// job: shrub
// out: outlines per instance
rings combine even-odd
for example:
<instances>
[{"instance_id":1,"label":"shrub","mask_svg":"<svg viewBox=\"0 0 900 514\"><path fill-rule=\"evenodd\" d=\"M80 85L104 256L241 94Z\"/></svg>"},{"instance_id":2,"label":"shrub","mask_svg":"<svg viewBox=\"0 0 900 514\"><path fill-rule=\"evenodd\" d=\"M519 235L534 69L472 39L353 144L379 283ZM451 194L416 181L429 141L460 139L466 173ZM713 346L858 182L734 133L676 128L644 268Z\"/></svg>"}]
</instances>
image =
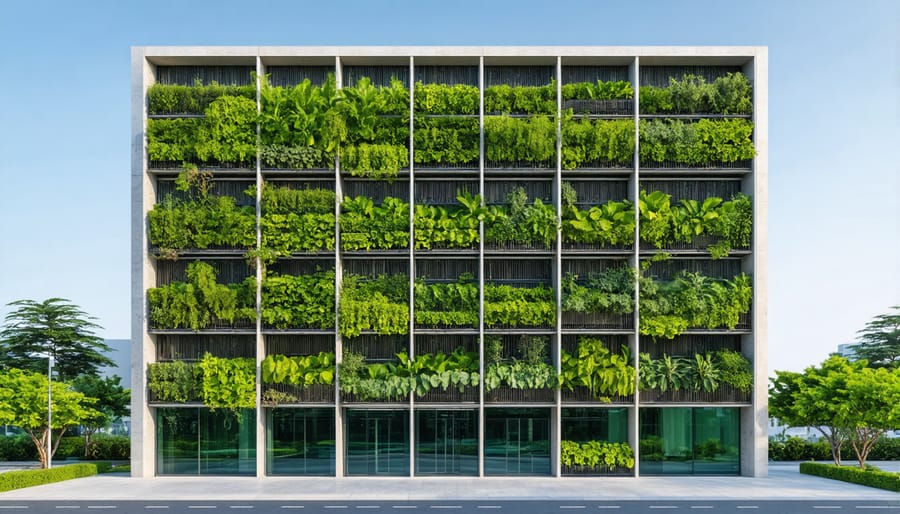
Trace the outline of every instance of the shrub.
<instances>
[{"instance_id":1,"label":"shrub","mask_svg":"<svg viewBox=\"0 0 900 514\"><path fill-rule=\"evenodd\" d=\"M893 491L900 492L900 473L892 473L875 470L865 470L855 467L838 467L833 465L808 462L800 463L800 473L811 475L837 480Z\"/></svg>"},{"instance_id":2,"label":"shrub","mask_svg":"<svg viewBox=\"0 0 900 514\"><path fill-rule=\"evenodd\" d=\"M81 463L48 469L12 471L0 474L0 492L57 482L77 478L85 477L94 475L98 473L98 465L91 463Z\"/></svg>"},{"instance_id":3,"label":"shrub","mask_svg":"<svg viewBox=\"0 0 900 514\"><path fill-rule=\"evenodd\" d=\"M34 444L28 436L24 435L16 435L18 436L0 437L0 460L5 461L25 461L38 460L37 452Z\"/></svg>"}]
</instances>

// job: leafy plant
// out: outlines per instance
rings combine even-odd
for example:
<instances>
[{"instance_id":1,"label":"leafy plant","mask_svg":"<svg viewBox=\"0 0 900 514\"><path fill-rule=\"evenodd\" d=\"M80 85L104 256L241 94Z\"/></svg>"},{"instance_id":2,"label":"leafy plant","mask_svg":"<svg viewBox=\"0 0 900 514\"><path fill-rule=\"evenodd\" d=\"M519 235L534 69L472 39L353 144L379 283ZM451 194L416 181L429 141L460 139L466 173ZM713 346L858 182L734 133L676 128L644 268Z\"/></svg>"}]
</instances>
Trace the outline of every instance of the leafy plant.
<instances>
[{"instance_id":1,"label":"leafy plant","mask_svg":"<svg viewBox=\"0 0 900 514\"><path fill-rule=\"evenodd\" d=\"M569 184L569 188L563 196L563 208L562 231L564 241L574 243L630 246L634 238L635 222L634 204L626 199L620 202L611 200L604 204L597 206L593 206L586 210L581 210L576 206L577 200L577 193L567 181L563 185Z\"/></svg>"},{"instance_id":2,"label":"leafy plant","mask_svg":"<svg viewBox=\"0 0 900 514\"><path fill-rule=\"evenodd\" d=\"M294 328L316 328L325 329L334 327L335 293L335 271L326 271L312 274L298 276L269 274L263 279L261 317L265 323L279 329Z\"/></svg>"},{"instance_id":3,"label":"leafy plant","mask_svg":"<svg viewBox=\"0 0 900 514\"><path fill-rule=\"evenodd\" d=\"M414 142L414 160L417 165L466 165L476 168L480 153L480 137L479 122L477 118L430 118L418 115L415 119Z\"/></svg>"},{"instance_id":4,"label":"leafy plant","mask_svg":"<svg viewBox=\"0 0 900 514\"><path fill-rule=\"evenodd\" d=\"M632 447L626 443L613 443L595 440L580 443L575 441L562 440L560 448L560 461L563 466L573 467L575 466L596 469L612 470L616 468L623 468L632 469L634 465L634 459Z\"/></svg>"},{"instance_id":5,"label":"leafy plant","mask_svg":"<svg viewBox=\"0 0 900 514\"><path fill-rule=\"evenodd\" d=\"M613 267L598 273L591 273L584 279L579 282L579 276L568 272L563 278L562 285L562 307L563 311L580 312L606 312L616 314L626 314L634 311L635 269L627 267Z\"/></svg>"},{"instance_id":6,"label":"leafy plant","mask_svg":"<svg viewBox=\"0 0 900 514\"><path fill-rule=\"evenodd\" d=\"M563 118L562 127L562 161L563 169L574 169L584 166L629 166L633 163L635 147L635 129L633 120L592 120L588 118L574 119L570 112Z\"/></svg>"},{"instance_id":7,"label":"leafy plant","mask_svg":"<svg viewBox=\"0 0 900 514\"><path fill-rule=\"evenodd\" d=\"M485 113L524 114L555 114L557 110L556 92L557 88L555 80L551 78L549 84L545 86L516 86L502 85L490 86L486 88L484 93Z\"/></svg>"},{"instance_id":8,"label":"leafy plant","mask_svg":"<svg viewBox=\"0 0 900 514\"><path fill-rule=\"evenodd\" d=\"M409 298L408 277L404 275L382 275L374 279L355 275L348 274L343 277L340 305L340 334L350 337L359 335L365 329L384 335L409 333Z\"/></svg>"},{"instance_id":9,"label":"leafy plant","mask_svg":"<svg viewBox=\"0 0 900 514\"><path fill-rule=\"evenodd\" d=\"M415 381L406 367L393 362L377 363L366 364L364 355L345 351L342 361L339 365L340 388L343 393L352 394L359 401L382 400L399 400L410 395L415 387Z\"/></svg>"},{"instance_id":10,"label":"leafy plant","mask_svg":"<svg viewBox=\"0 0 900 514\"><path fill-rule=\"evenodd\" d=\"M342 88L341 92L343 100L339 105L340 114L346 125L346 143L341 148L341 167L354 175L379 179L396 177L399 169L409 166L408 132L408 118L404 119L409 113L409 91L399 80L393 79L390 87L376 88L369 78L363 77L354 86ZM380 118L381 115L398 115L398 118Z\"/></svg>"},{"instance_id":11,"label":"leafy plant","mask_svg":"<svg viewBox=\"0 0 900 514\"><path fill-rule=\"evenodd\" d=\"M165 286L148 289L147 296L150 307L150 322L157 327L169 329L187 328L198 330L205 328L216 322L234 323L238 319L255 319L255 281L251 276L242 283L225 285L216 282L216 271L210 264L200 261L195 261L188 265L186 270L188 282L173 282Z\"/></svg>"},{"instance_id":12,"label":"leafy plant","mask_svg":"<svg viewBox=\"0 0 900 514\"><path fill-rule=\"evenodd\" d=\"M737 390L747 393L752 389L753 381L753 372L751 363L741 353L730 350L723 350L716 353L715 357L718 363L720 374L721 382L729 384Z\"/></svg>"},{"instance_id":13,"label":"leafy plant","mask_svg":"<svg viewBox=\"0 0 900 514\"><path fill-rule=\"evenodd\" d=\"M261 377L264 384L287 384L302 387L306 387L317 384L331 385L335 377L335 354L331 352L320 352L316 355L299 356L269 355L261 362Z\"/></svg>"},{"instance_id":14,"label":"leafy plant","mask_svg":"<svg viewBox=\"0 0 900 514\"><path fill-rule=\"evenodd\" d=\"M540 244L550 249L555 240L559 225L554 206L550 204L544 204L542 200L536 198L531 205L527 205L527 195L524 188L518 187L508 193L506 206L493 205L488 207L485 217L485 236L487 242L497 244L513 243L518 244Z\"/></svg>"},{"instance_id":15,"label":"leafy plant","mask_svg":"<svg viewBox=\"0 0 900 514\"><path fill-rule=\"evenodd\" d=\"M447 248L471 248L479 242L479 224L485 217L488 211L482 204L481 196L463 192L457 195L460 207L447 207L416 204L414 214L414 237L416 249Z\"/></svg>"},{"instance_id":16,"label":"leafy plant","mask_svg":"<svg viewBox=\"0 0 900 514\"><path fill-rule=\"evenodd\" d=\"M659 359L651 360L649 353L641 353L639 357L640 381L642 389L653 389L661 392L686 390L692 387L692 361L684 357L664 355Z\"/></svg>"},{"instance_id":17,"label":"leafy plant","mask_svg":"<svg viewBox=\"0 0 900 514\"><path fill-rule=\"evenodd\" d=\"M206 85L198 78L193 85L167 84L155 83L148 88L148 113L152 115L157 114L202 114L209 104L221 96L239 96L256 101L256 85L221 85L214 81Z\"/></svg>"},{"instance_id":18,"label":"leafy plant","mask_svg":"<svg viewBox=\"0 0 900 514\"><path fill-rule=\"evenodd\" d=\"M372 199L358 195L354 200L346 196L342 203L340 219L342 249L346 251L360 250L409 248L409 204L400 199L391 197L386 197L381 205L376 206Z\"/></svg>"},{"instance_id":19,"label":"leafy plant","mask_svg":"<svg viewBox=\"0 0 900 514\"><path fill-rule=\"evenodd\" d=\"M492 391L504 385L513 389L546 389L558 387L559 378L554 367L546 362L548 345L548 338L539 336L521 336L519 344L519 354L522 358L514 358L504 359L499 357L488 365L485 371L484 385L487 392ZM498 345L497 341L489 344ZM500 353L502 354L502 342L501 347Z\"/></svg>"},{"instance_id":20,"label":"leafy plant","mask_svg":"<svg viewBox=\"0 0 900 514\"><path fill-rule=\"evenodd\" d=\"M260 225L262 236L262 246L275 251L282 256L301 251L310 252L334 249L335 233L335 195L333 191L325 189L295 189L267 185L263 188L261 204L262 214Z\"/></svg>"},{"instance_id":21,"label":"leafy plant","mask_svg":"<svg viewBox=\"0 0 900 514\"><path fill-rule=\"evenodd\" d=\"M257 122L257 103L245 97L221 96L212 102L206 109L206 116L199 128L197 136L196 151L198 158L202 161L216 160L220 163L245 163L256 156L257 150L256 132Z\"/></svg>"},{"instance_id":22,"label":"leafy plant","mask_svg":"<svg viewBox=\"0 0 900 514\"><path fill-rule=\"evenodd\" d=\"M527 287L516 287L500 284L484 284L484 322L486 326L546 326L556 324L556 309L553 289L545 286Z\"/></svg>"},{"instance_id":23,"label":"leafy plant","mask_svg":"<svg viewBox=\"0 0 900 514\"><path fill-rule=\"evenodd\" d=\"M577 99L600 100L625 99L631 99L634 95L633 87L629 81L605 81L599 80L595 83L589 82L579 82L562 84L562 95L564 100Z\"/></svg>"},{"instance_id":24,"label":"leafy plant","mask_svg":"<svg viewBox=\"0 0 900 514\"><path fill-rule=\"evenodd\" d=\"M576 354L569 354L566 350L562 352L561 365L560 384L572 391L576 387L586 387L591 395L605 402L611 401L610 396L628 396L634 394L635 386L635 370L631 363L627 346L623 346L620 354L611 353L600 339L583 337L579 341Z\"/></svg>"},{"instance_id":25,"label":"leafy plant","mask_svg":"<svg viewBox=\"0 0 900 514\"><path fill-rule=\"evenodd\" d=\"M746 119L702 119L692 123L673 119L662 120L640 120L640 157L642 164L669 161L690 166L703 166L716 162L730 163L753 158L756 152L751 136L753 132L753 123Z\"/></svg>"},{"instance_id":26,"label":"leafy plant","mask_svg":"<svg viewBox=\"0 0 900 514\"><path fill-rule=\"evenodd\" d=\"M397 355L400 365L408 371L414 383L414 390L417 396L422 397L431 390L437 388L444 390L454 387L462 394L467 387L478 387L480 380L478 354L474 352L467 352L459 346L449 355L442 353L417 355L415 359L410 359L404 351Z\"/></svg>"},{"instance_id":27,"label":"leafy plant","mask_svg":"<svg viewBox=\"0 0 900 514\"><path fill-rule=\"evenodd\" d=\"M184 403L199 400L202 386L202 369L194 364L183 361L174 361L170 362L157 362L148 364L147 372L148 388L155 396L157 401L168 403Z\"/></svg>"},{"instance_id":28,"label":"leafy plant","mask_svg":"<svg viewBox=\"0 0 900 514\"><path fill-rule=\"evenodd\" d=\"M195 118L178 118L174 119L147 119L147 136L148 160L153 161L193 161L197 156L195 145L197 140L199 129L204 120Z\"/></svg>"},{"instance_id":29,"label":"leafy plant","mask_svg":"<svg viewBox=\"0 0 900 514\"><path fill-rule=\"evenodd\" d=\"M291 88L273 86L269 84L267 78L263 78L260 93L261 108L260 117L260 140L264 148L269 150L262 155L264 163L275 166L302 169L321 166L331 158L340 140L346 137L346 126L338 111L341 99L334 76L330 73L321 86L315 86L307 79Z\"/></svg>"},{"instance_id":30,"label":"leafy plant","mask_svg":"<svg viewBox=\"0 0 900 514\"><path fill-rule=\"evenodd\" d=\"M427 284L424 279L417 279L414 288L414 304L415 322L419 325L442 327L447 326L474 326L478 324L479 304L479 295L477 285L472 276L463 276L457 282Z\"/></svg>"},{"instance_id":31,"label":"leafy plant","mask_svg":"<svg viewBox=\"0 0 900 514\"><path fill-rule=\"evenodd\" d=\"M478 113L480 100L478 87L462 84L449 85L445 84L424 84L419 80L415 85L415 95L414 102L416 112L424 114L449 114L470 115Z\"/></svg>"},{"instance_id":32,"label":"leafy plant","mask_svg":"<svg viewBox=\"0 0 900 514\"><path fill-rule=\"evenodd\" d=\"M670 85L665 88L646 86L640 87L640 105L642 114L668 113L709 113L732 114L748 114L752 112L752 88L746 76L739 72L734 72L718 78L709 84L702 76L685 74L680 81L670 76Z\"/></svg>"},{"instance_id":33,"label":"leafy plant","mask_svg":"<svg viewBox=\"0 0 900 514\"><path fill-rule=\"evenodd\" d=\"M556 155L556 123L551 116L536 116L525 118L517 118L505 115L488 117L484 118L485 147L486 159L497 164L519 165L523 164L538 165L544 164L549 165Z\"/></svg>"},{"instance_id":34,"label":"leafy plant","mask_svg":"<svg viewBox=\"0 0 900 514\"><path fill-rule=\"evenodd\" d=\"M256 363L254 358L220 358L207 353L197 365L200 369L202 374L202 395L204 404L212 408L226 408L234 410L242 408L256 408Z\"/></svg>"}]
</instances>

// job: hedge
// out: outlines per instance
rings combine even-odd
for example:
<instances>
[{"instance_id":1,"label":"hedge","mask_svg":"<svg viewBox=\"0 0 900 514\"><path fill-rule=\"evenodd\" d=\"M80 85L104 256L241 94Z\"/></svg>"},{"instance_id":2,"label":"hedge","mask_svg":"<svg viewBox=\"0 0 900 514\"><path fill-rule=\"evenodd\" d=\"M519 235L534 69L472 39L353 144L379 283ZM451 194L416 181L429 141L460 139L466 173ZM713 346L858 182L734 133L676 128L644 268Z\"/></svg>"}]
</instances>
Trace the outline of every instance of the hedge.
<instances>
[{"instance_id":1,"label":"hedge","mask_svg":"<svg viewBox=\"0 0 900 514\"><path fill-rule=\"evenodd\" d=\"M832 465L808 462L800 463L800 472L805 474L823 477L891 491L900 492L900 473L891 473L878 470L871 468L864 470L857 467L839 467Z\"/></svg>"},{"instance_id":2,"label":"hedge","mask_svg":"<svg viewBox=\"0 0 900 514\"><path fill-rule=\"evenodd\" d=\"M130 439L125 436L117 436L95 435L92 439L92 449L90 455L85 459L84 454L84 438L80 436L65 436L60 442L59 446L53 457L54 461L59 461L70 458L82 460L126 460L130 459ZM16 436L0 437L0 461L37 461L38 457L35 445L29 437L22 435Z\"/></svg>"},{"instance_id":3,"label":"hedge","mask_svg":"<svg viewBox=\"0 0 900 514\"><path fill-rule=\"evenodd\" d=\"M798 437L792 437L783 442L769 441L769 458L775 461L803 461L807 460L826 461L831 461L832 457L829 443L823 440L815 442L810 442ZM900 438L881 438L876 443L869 455L867 460L876 461L883 461L900 460ZM848 442L842 449L842 458L855 460L856 456Z\"/></svg>"},{"instance_id":4,"label":"hedge","mask_svg":"<svg viewBox=\"0 0 900 514\"><path fill-rule=\"evenodd\" d=\"M76 478L91 476L109 469L109 463L81 463L48 469L27 470L19 471L11 471L0 474L0 492L63 481Z\"/></svg>"}]
</instances>

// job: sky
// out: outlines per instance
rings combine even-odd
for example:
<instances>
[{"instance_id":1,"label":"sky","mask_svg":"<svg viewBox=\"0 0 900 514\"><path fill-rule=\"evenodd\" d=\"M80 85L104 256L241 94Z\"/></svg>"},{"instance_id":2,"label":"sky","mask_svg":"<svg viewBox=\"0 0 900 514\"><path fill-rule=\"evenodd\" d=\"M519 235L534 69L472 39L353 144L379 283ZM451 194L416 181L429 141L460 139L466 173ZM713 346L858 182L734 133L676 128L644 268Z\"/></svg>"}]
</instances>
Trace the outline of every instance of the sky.
<instances>
[{"instance_id":1,"label":"sky","mask_svg":"<svg viewBox=\"0 0 900 514\"><path fill-rule=\"evenodd\" d=\"M900 70L898 32L900 13L897 0L758 0L742 2L712 0L518 1L345 0L341 1L31 0L3 2L0 18L0 317L9 313L6 303L21 299L67 298L98 319L103 338L130 337L130 47L150 45L757 45L769 46L769 368L798 370L821 361L841 343L851 342L868 320L900 303L900 184L898 169Z\"/></svg>"}]
</instances>

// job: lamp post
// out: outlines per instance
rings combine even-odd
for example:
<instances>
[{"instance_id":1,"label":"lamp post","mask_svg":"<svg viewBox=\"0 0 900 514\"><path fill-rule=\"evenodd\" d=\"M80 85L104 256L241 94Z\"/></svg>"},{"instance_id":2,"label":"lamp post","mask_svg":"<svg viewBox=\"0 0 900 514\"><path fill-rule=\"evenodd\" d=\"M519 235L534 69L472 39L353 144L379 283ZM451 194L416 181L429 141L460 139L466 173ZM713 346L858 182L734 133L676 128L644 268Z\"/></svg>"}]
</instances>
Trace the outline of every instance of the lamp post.
<instances>
[{"instance_id":1,"label":"lamp post","mask_svg":"<svg viewBox=\"0 0 900 514\"><path fill-rule=\"evenodd\" d=\"M46 453L47 451L47 467L49 470L52 466L52 388L52 371L54 360L52 355L48 354L48 421L47 444Z\"/></svg>"}]
</instances>

